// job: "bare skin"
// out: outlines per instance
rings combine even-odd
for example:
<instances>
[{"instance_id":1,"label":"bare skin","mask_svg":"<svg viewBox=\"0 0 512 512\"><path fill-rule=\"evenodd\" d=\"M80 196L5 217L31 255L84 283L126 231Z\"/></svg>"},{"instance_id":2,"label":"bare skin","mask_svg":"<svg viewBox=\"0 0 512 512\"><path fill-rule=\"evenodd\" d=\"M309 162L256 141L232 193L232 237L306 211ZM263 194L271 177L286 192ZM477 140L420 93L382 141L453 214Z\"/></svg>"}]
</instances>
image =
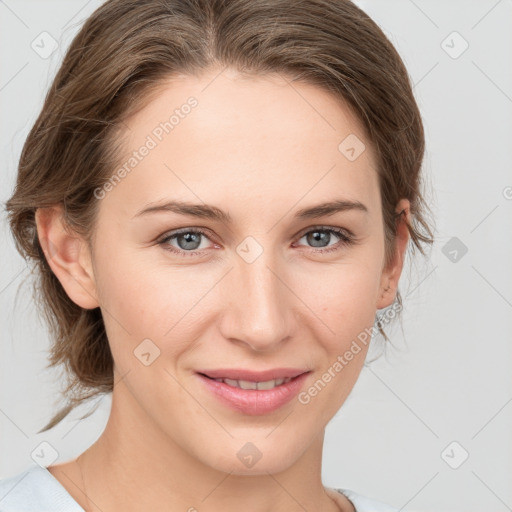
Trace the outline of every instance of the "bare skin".
<instances>
[{"instance_id":1,"label":"bare skin","mask_svg":"<svg viewBox=\"0 0 512 512\"><path fill-rule=\"evenodd\" d=\"M248 78L229 70L212 70L199 77L183 76L169 81L149 104L126 122L125 140L126 160L143 144L158 125L194 95L198 103L138 164L101 199L91 254L81 237L63 228L60 208L37 210L38 233L51 267L71 299L83 308L101 308L115 364L111 414L103 434L80 458L87 496L76 459L47 468L86 511L140 510L206 512L239 510L241 506L252 512L355 511L348 498L322 485L321 470L325 427L349 395L360 373L368 347L364 345L307 404L296 398L269 414L247 415L221 404L197 377L198 369L239 368L258 370L280 367L306 368L310 371L301 391L307 391L349 348L360 333L373 326L376 310L393 304L409 235L404 222L399 222L394 259L385 267L383 222L375 156L360 123L340 101L316 86L286 80L280 76ZM213 205L231 215L231 222L181 215L170 211L136 215L149 204L171 200ZM310 219L293 217L298 210L341 199L361 202L367 211L352 209ZM192 250L177 236L162 243L163 236L182 228L206 231ZM352 161L337 148L350 133L366 144L363 152ZM147 338L161 351L150 365L143 365L133 352ZM326 245L313 245L315 229L338 228L353 233L356 243L344 244L338 234L323 232ZM262 455L256 464L247 468L236 454L250 441ZM262 253L250 264L236 249L251 236ZM404 198L395 208L409 216L409 202Z\"/></svg>"}]
</instances>

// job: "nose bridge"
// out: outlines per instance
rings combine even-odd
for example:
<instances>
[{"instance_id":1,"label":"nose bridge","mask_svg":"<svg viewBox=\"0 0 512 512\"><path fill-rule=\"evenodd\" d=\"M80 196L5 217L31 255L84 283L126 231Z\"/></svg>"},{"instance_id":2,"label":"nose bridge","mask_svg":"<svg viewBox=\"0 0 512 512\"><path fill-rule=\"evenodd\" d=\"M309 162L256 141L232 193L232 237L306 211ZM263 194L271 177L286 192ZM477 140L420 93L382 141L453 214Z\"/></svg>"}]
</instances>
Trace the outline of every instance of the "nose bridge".
<instances>
[{"instance_id":1,"label":"nose bridge","mask_svg":"<svg viewBox=\"0 0 512 512\"><path fill-rule=\"evenodd\" d=\"M255 350L270 350L289 335L291 313L290 292L283 283L284 278L279 271L280 266L272 251L257 247L253 241L249 240L245 246L243 242L237 249L238 254L235 259L235 268L231 275L229 291L230 297L230 311L224 313L230 318L228 332L223 333L229 338L237 339L248 344Z\"/></svg>"}]
</instances>

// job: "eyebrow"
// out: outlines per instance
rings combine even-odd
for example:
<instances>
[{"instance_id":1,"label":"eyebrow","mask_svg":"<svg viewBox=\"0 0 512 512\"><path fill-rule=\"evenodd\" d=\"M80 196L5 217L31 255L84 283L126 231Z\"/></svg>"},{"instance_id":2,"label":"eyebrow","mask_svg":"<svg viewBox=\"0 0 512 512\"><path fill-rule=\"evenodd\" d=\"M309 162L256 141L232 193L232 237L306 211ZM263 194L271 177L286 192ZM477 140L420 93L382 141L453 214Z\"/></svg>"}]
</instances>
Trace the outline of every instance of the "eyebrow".
<instances>
[{"instance_id":1,"label":"eyebrow","mask_svg":"<svg viewBox=\"0 0 512 512\"><path fill-rule=\"evenodd\" d=\"M198 218L214 220L230 224L232 221L230 214L214 206L205 204L196 204L180 201L169 201L162 204L150 204L134 215L134 218L153 213L166 212L170 212L186 216L190 216ZM313 219L334 214L339 212L352 211L354 210L368 213L368 209L362 202L339 199L299 210L294 217L298 219Z\"/></svg>"}]
</instances>

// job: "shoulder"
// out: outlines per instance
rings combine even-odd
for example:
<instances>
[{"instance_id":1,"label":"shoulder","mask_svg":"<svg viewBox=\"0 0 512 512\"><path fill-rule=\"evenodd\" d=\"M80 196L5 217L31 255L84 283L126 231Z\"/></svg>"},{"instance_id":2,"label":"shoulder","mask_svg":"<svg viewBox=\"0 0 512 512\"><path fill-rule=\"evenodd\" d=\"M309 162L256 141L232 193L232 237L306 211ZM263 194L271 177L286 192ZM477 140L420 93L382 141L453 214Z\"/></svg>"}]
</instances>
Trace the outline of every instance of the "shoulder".
<instances>
[{"instance_id":1,"label":"shoulder","mask_svg":"<svg viewBox=\"0 0 512 512\"><path fill-rule=\"evenodd\" d=\"M398 509L383 503L364 496L351 490L345 489L336 488L335 490L340 493L344 495L351 501L355 508L357 512L398 512Z\"/></svg>"},{"instance_id":2,"label":"shoulder","mask_svg":"<svg viewBox=\"0 0 512 512\"><path fill-rule=\"evenodd\" d=\"M18 474L0 479L0 512L85 512L46 468L36 465L29 467Z\"/></svg>"}]
</instances>

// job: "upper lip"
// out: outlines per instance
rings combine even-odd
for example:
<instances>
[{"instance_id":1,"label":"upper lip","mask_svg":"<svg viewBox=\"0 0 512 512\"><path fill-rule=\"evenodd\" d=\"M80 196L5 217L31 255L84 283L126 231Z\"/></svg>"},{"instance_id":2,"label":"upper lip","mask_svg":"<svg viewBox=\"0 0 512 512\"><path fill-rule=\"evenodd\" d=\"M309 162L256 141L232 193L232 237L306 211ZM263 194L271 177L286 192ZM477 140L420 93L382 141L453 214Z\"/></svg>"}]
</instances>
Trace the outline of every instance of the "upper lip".
<instances>
[{"instance_id":1,"label":"upper lip","mask_svg":"<svg viewBox=\"0 0 512 512\"><path fill-rule=\"evenodd\" d=\"M283 378L293 378L310 371L308 369L290 368L275 368L267 370L259 371L240 369L211 369L198 371L197 373L203 374L214 379L219 378L224 379L241 380L255 382L263 382Z\"/></svg>"}]
</instances>

